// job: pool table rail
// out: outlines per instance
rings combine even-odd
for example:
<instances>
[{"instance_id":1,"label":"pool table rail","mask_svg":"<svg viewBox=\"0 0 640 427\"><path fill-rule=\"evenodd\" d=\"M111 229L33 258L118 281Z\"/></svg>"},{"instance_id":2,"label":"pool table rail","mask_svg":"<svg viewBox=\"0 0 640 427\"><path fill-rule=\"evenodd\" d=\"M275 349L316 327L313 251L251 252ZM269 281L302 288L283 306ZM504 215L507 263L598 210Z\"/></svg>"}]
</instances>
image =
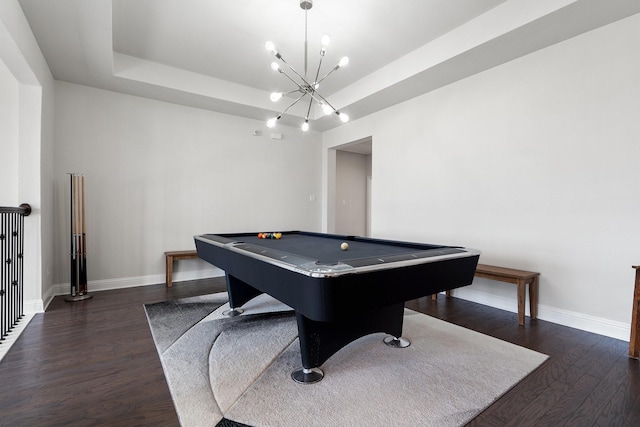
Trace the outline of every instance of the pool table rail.
<instances>
[{"instance_id":1,"label":"pool table rail","mask_svg":"<svg viewBox=\"0 0 640 427\"><path fill-rule=\"evenodd\" d=\"M230 235L223 235L207 234L194 236L195 240L210 244L301 274L315 278L324 278L335 277L348 274L372 272L390 268L399 268L422 264L426 262L437 262L449 259L463 258L480 254L478 250L467 248L389 241L351 236L323 235L315 233L293 231L283 233L286 239L287 235L304 233L304 235L335 238L341 240L380 244L400 245L408 250L403 253L369 257L349 258L333 263L323 262L279 249L267 248L259 244L249 243L243 239L237 239L242 236L253 237L258 233L246 233Z\"/></svg>"}]
</instances>

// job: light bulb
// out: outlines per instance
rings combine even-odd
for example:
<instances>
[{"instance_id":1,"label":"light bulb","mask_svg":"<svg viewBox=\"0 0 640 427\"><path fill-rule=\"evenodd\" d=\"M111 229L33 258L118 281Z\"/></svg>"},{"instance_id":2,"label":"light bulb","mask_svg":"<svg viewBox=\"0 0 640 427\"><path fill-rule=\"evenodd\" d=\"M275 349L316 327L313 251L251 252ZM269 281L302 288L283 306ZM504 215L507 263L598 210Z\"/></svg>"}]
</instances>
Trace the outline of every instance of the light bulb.
<instances>
[{"instance_id":1,"label":"light bulb","mask_svg":"<svg viewBox=\"0 0 640 427\"><path fill-rule=\"evenodd\" d=\"M273 42L269 41L267 41L265 45L265 48L275 54L276 52L276 48Z\"/></svg>"},{"instance_id":2,"label":"light bulb","mask_svg":"<svg viewBox=\"0 0 640 427\"><path fill-rule=\"evenodd\" d=\"M272 62L271 65L272 70L277 71L281 70L280 69L280 68L277 62Z\"/></svg>"},{"instance_id":3,"label":"light bulb","mask_svg":"<svg viewBox=\"0 0 640 427\"><path fill-rule=\"evenodd\" d=\"M340 119L343 123L345 123L349 121L349 116L347 114L343 113L338 113L338 115Z\"/></svg>"},{"instance_id":4,"label":"light bulb","mask_svg":"<svg viewBox=\"0 0 640 427\"><path fill-rule=\"evenodd\" d=\"M330 42L330 38L328 34L327 36L326 34L322 36L321 41L321 45L326 48Z\"/></svg>"},{"instance_id":5,"label":"light bulb","mask_svg":"<svg viewBox=\"0 0 640 427\"><path fill-rule=\"evenodd\" d=\"M346 57L341 58L338 64L339 67L343 67L349 64L349 58L345 56Z\"/></svg>"},{"instance_id":6,"label":"light bulb","mask_svg":"<svg viewBox=\"0 0 640 427\"><path fill-rule=\"evenodd\" d=\"M305 132L309 130L309 125L308 120L304 120L306 121L302 124L301 130Z\"/></svg>"},{"instance_id":7,"label":"light bulb","mask_svg":"<svg viewBox=\"0 0 640 427\"><path fill-rule=\"evenodd\" d=\"M282 92L274 92L270 94L270 98L272 102L276 102L282 98L283 94Z\"/></svg>"},{"instance_id":8,"label":"light bulb","mask_svg":"<svg viewBox=\"0 0 640 427\"><path fill-rule=\"evenodd\" d=\"M273 117L267 121L267 127L269 128L273 128L275 126L277 118Z\"/></svg>"},{"instance_id":9,"label":"light bulb","mask_svg":"<svg viewBox=\"0 0 640 427\"><path fill-rule=\"evenodd\" d=\"M333 110L330 106L326 104L322 104L322 108L325 115L330 115L333 111Z\"/></svg>"}]
</instances>

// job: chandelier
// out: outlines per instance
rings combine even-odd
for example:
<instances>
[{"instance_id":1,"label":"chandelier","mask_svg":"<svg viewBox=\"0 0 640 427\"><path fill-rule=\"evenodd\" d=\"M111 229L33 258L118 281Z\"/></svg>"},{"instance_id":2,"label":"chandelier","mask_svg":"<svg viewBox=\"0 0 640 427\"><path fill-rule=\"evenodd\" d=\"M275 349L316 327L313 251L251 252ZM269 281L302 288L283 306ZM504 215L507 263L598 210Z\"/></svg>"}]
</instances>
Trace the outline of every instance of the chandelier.
<instances>
[{"instance_id":1,"label":"chandelier","mask_svg":"<svg viewBox=\"0 0 640 427\"><path fill-rule=\"evenodd\" d=\"M282 74L298 87L288 92L275 92L271 93L270 98L273 102L279 101L283 96L297 93L299 96L286 108L281 113L267 121L267 126L270 128L274 127L277 121L292 107L308 95L309 97L309 103L304 121L301 127L303 131L307 131L310 127L308 122L314 100L320 106L325 114L329 115L334 113L339 117L341 121L346 123L349 119L348 115L339 111L331 105L327 99L321 95L318 91L321 82L338 69L347 65L349 61L348 57L344 57L326 74L319 79L323 59L330 40L328 35L324 35L321 40L320 58L315 76L312 80L307 77L307 11L313 7L313 0L300 0L300 6L305 12L304 68L304 74L302 75L295 70L283 57L272 42L268 41L265 46L267 50L273 53L275 57L291 71L293 75L289 73L276 62L271 63L271 69Z\"/></svg>"}]
</instances>

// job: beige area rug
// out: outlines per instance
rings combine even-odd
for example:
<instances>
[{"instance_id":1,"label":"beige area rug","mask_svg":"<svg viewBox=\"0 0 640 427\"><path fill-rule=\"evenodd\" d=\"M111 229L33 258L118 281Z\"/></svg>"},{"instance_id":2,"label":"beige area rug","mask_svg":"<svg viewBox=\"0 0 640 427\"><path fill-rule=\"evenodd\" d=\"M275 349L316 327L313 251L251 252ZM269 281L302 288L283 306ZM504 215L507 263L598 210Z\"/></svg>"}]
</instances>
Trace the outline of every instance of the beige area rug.
<instances>
[{"instance_id":1,"label":"beige area rug","mask_svg":"<svg viewBox=\"0 0 640 427\"><path fill-rule=\"evenodd\" d=\"M243 306L246 310L242 316L230 318L221 315L228 308L226 292L145 306L150 326L181 424L186 427L207 426L436 426L440 427L464 425L545 361L548 356L409 310L405 311L403 336L411 340L411 346L404 349L390 348L383 343L384 334L372 334L350 343L321 366L326 376L319 383L308 385L296 384L289 374L301 366L295 318L290 308L263 294Z\"/></svg>"}]
</instances>

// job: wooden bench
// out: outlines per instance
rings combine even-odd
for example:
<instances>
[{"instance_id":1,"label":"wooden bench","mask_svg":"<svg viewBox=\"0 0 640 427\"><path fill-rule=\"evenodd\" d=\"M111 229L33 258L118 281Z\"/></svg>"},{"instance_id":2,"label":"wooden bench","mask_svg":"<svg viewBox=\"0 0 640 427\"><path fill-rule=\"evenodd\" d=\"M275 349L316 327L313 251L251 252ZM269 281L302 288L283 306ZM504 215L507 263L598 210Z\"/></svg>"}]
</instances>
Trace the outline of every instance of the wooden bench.
<instances>
[{"instance_id":1,"label":"wooden bench","mask_svg":"<svg viewBox=\"0 0 640 427\"><path fill-rule=\"evenodd\" d=\"M517 289L518 311L518 324L524 326L526 291L526 286L529 285L529 292L530 314L531 319L537 319L538 285L540 273L481 264L478 264L475 273L475 277L515 284L519 288ZM451 291L446 291L447 298L451 295ZM433 294L431 299L437 299L437 294Z\"/></svg>"},{"instance_id":2,"label":"wooden bench","mask_svg":"<svg viewBox=\"0 0 640 427\"><path fill-rule=\"evenodd\" d=\"M173 262L177 260L188 259L193 259L198 258L197 251L195 250L185 250L181 251L169 251L165 252L166 262L166 287L171 288L172 284Z\"/></svg>"}]
</instances>

